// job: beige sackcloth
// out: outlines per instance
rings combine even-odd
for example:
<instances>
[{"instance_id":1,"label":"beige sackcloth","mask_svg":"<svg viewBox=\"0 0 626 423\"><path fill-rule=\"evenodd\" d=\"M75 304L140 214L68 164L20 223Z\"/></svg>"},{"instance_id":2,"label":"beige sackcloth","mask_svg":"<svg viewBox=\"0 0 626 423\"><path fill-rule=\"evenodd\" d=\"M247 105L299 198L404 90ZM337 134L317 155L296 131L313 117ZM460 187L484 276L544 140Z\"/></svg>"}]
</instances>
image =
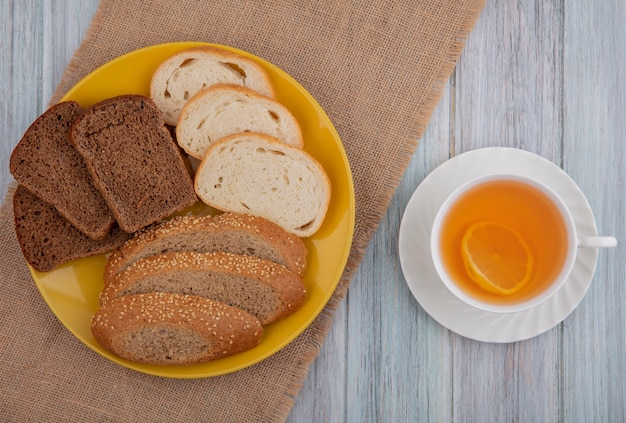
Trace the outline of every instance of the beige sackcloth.
<instances>
[{"instance_id":1,"label":"beige sackcloth","mask_svg":"<svg viewBox=\"0 0 626 423\"><path fill-rule=\"evenodd\" d=\"M329 304L311 326L283 350L252 367L220 377L184 380L153 377L109 362L79 342L55 317L40 295L28 271L14 234L11 200L15 184L10 189L0 212L0 282L4 290L0 298L0 421L74 422L103 421L191 422L284 421L332 323L333 312L344 297L370 239L383 216L461 52L466 39L482 9L484 0L388 0L353 2L314 0L286 1L102 0L87 35L65 72L51 103L57 102L67 90L95 68L124 53L149 45L178 41L202 41L232 46L262 57L290 74L314 96L332 120L344 145L353 174L356 200L356 222L353 244L345 272Z\"/></svg>"}]
</instances>

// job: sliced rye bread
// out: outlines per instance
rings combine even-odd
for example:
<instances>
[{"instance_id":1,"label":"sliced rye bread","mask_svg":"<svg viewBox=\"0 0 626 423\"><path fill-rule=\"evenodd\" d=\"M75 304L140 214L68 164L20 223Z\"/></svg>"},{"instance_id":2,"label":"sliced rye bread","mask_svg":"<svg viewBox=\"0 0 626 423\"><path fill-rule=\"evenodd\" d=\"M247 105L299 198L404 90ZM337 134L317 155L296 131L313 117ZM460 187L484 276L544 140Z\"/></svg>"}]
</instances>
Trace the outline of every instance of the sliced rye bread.
<instances>
[{"instance_id":1,"label":"sliced rye bread","mask_svg":"<svg viewBox=\"0 0 626 423\"><path fill-rule=\"evenodd\" d=\"M267 72L256 62L241 55L219 48L211 46L200 46L190 48L176 53L166 59L157 67L151 79L150 90L150 96L162 113L167 124L175 126L178 121L181 110L188 100L200 91L218 83L228 83L247 87L267 97L274 97L274 88Z\"/></svg>"},{"instance_id":2,"label":"sliced rye bread","mask_svg":"<svg viewBox=\"0 0 626 423\"><path fill-rule=\"evenodd\" d=\"M93 317L91 323L91 332L97 342L106 350L131 361L157 365L188 365L206 362L248 350L259 344L263 333L263 328L257 319L238 309L202 297L164 293L148 293L117 298L98 310Z\"/></svg>"},{"instance_id":3,"label":"sliced rye bread","mask_svg":"<svg viewBox=\"0 0 626 423\"><path fill-rule=\"evenodd\" d=\"M68 131L72 123L84 112L77 102L69 101L54 105L37 118L28 129L13 151L10 158L10 171L17 181L44 201L53 205L59 213L85 234L94 239L102 239L107 235L115 223L115 219L102 195L94 185L90 174L81 156L68 140Z\"/></svg>"},{"instance_id":4,"label":"sliced rye bread","mask_svg":"<svg viewBox=\"0 0 626 423\"><path fill-rule=\"evenodd\" d=\"M270 261L253 257L220 252L208 253L178 252L148 257L137 261L118 274L102 291L100 301L103 308L117 297L152 292L167 292L181 294L198 295L236 307L258 318L263 325L271 323L284 318L296 311L306 300L306 290L302 279L282 266Z\"/></svg>"},{"instance_id":5,"label":"sliced rye bread","mask_svg":"<svg viewBox=\"0 0 626 423\"><path fill-rule=\"evenodd\" d=\"M139 259L167 252L228 252L241 255L251 255L278 263L302 277L306 271L306 260L307 250L302 240L298 237L289 233L274 223L263 218L245 214L225 213L214 216L181 216L157 223L135 233L134 237L115 250L108 258L104 272L104 284L106 285L122 270Z\"/></svg>"},{"instance_id":6,"label":"sliced rye bread","mask_svg":"<svg viewBox=\"0 0 626 423\"><path fill-rule=\"evenodd\" d=\"M305 151L286 145L267 135L249 132L232 135L214 143L209 147L195 174L195 189L199 198L208 205L222 211L251 214L263 217L278 224L288 231L300 237L312 236L321 227L327 212L331 195L331 186L329 178L321 164Z\"/></svg>"},{"instance_id":7,"label":"sliced rye bread","mask_svg":"<svg viewBox=\"0 0 626 423\"><path fill-rule=\"evenodd\" d=\"M96 186L103 195L121 228L129 233L136 231L197 202L189 174L180 153L163 121L159 111L149 98L138 95L124 95L105 100L90 107L75 121L70 130L70 140L84 159Z\"/></svg>"},{"instance_id":8,"label":"sliced rye bread","mask_svg":"<svg viewBox=\"0 0 626 423\"><path fill-rule=\"evenodd\" d=\"M274 99L262 96L256 92L247 88L228 84L217 84L205 90L200 91L185 104L176 127L177 143L190 155L198 159L202 159L208 147L213 143L224 137L237 133L246 132L256 132L268 134L286 144L296 148L303 148L303 138L301 129L296 119L286 107Z\"/></svg>"},{"instance_id":9,"label":"sliced rye bread","mask_svg":"<svg viewBox=\"0 0 626 423\"><path fill-rule=\"evenodd\" d=\"M15 219L15 229L19 245L26 260L36 270L44 272L51 271L59 265L76 259L109 252L117 247L130 238L130 235L115 226L106 237L100 240L95 240L85 235L59 214L53 206L45 202L19 184L14 194L13 203Z\"/></svg>"}]
</instances>

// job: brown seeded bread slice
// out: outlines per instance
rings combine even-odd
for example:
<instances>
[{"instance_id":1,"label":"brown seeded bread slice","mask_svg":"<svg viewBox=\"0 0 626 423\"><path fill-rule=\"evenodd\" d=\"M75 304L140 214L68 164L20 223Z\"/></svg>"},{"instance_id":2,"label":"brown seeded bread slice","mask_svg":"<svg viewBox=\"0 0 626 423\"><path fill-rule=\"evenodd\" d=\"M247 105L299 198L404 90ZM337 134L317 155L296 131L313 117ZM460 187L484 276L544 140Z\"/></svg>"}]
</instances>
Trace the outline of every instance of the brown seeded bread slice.
<instances>
[{"instance_id":1,"label":"brown seeded bread slice","mask_svg":"<svg viewBox=\"0 0 626 423\"><path fill-rule=\"evenodd\" d=\"M73 121L84 112L77 102L69 101L54 105L37 118L28 129L13 151L10 158L10 171L17 181L43 200L51 204L68 220L77 228L92 238L100 239L106 236L114 224L115 220L104 199L94 185L90 174L81 156L68 140L68 131Z\"/></svg>"},{"instance_id":2,"label":"brown seeded bread slice","mask_svg":"<svg viewBox=\"0 0 626 423\"><path fill-rule=\"evenodd\" d=\"M101 304L105 306L116 298L128 295L152 292L166 292L198 295L239 308L255 316L265 325L286 317L296 311L306 300L306 290L302 279L282 266L273 262L253 257L220 252L208 253L178 252L148 257L137 261L116 276L103 290L100 298Z\"/></svg>"},{"instance_id":3,"label":"brown seeded bread slice","mask_svg":"<svg viewBox=\"0 0 626 423\"><path fill-rule=\"evenodd\" d=\"M138 95L124 95L102 101L89 108L75 121L70 130L70 140L83 157L92 176L96 187L100 190L122 229L128 232L134 232L173 213L193 204L197 201L191 180L180 153L163 121L159 111L149 98Z\"/></svg>"},{"instance_id":4,"label":"brown seeded bread slice","mask_svg":"<svg viewBox=\"0 0 626 423\"><path fill-rule=\"evenodd\" d=\"M226 213L214 216L181 216L157 223L136 233L134 237L115 250L107 261L104 273L104 282L106 286L119 272L137 260L162 253L190 251L197 252L215 252L220 251L243 255L251 255L278 263L302 277L306 271L306 260L307 250L302 240L295 235L289 233L276 224L263 218L245 214Z\"/></svg>"},{"instance_id":5,"label":"brown seeded bread slice","mask_svg":"<svg viewBox=\"0 0 626 423\"><path fill-rule=\"evenodd\" d=\"M35 269L44 272L52 270L60 264L76 259L104 253L118 247L131 236L118 228L114 227L106 237L100 240L92 239L74 227L71 223L61 216L53 206L43 201L22 186L18 184L13 200L16 233L19 245L27 262Z\"/></svg>"},{"instance_id":6,"label":"brown seeded bread slice","mask_svg":"<svg viewBox=\"0 0 626 423\"><path fill-rule=\"evenodd\" d=\"M242 311L218 302L201 297L163 293L150 293L120 297L98 310L92 318L91 331L96 341L105 349L121 357L132 361L158 365L185 365L201 363L221 358L253 348L260 342L263 332L263 328L257 319Z\"/></svg>"}]
</instances>

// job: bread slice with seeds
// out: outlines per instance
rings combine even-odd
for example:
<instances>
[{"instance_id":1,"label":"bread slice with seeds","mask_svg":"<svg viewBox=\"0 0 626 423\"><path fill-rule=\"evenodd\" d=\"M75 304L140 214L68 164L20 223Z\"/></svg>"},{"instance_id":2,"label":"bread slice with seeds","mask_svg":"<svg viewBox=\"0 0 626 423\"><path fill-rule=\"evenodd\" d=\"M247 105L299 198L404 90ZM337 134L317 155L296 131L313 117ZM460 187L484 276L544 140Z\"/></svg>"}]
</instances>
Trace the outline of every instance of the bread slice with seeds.
<instances>
[{"instance_id":1,"label":"bread slice with seeds","mask_svg":"<svg viewBox=\"0 0 626 423\"><path fill-rule=\"evenodd\" d=\"M254 91L240 86L225 84L217 84L205 90L201 91L186 103L181 113L176 129L177 142L188 154L198 159L202 159L209 145L227 136L242 132L257 132L267 134L292 147L303 148L302 132L296 119L286 107L274 99L262 96Z\"/></svg>"},{"instance_id":2,"label":"bread slice with seeds","mask_svg":"<svg viewBox=\"0 0 626 423\"><path fill-rule=\"evenodd\" d=\"M75 121L70 130L70 140L83 157L95 184L102 194L121 228L127 232L134 232L195 203L197 199L190 176L179 151L163 121L160 112L149 98L138 95L122 95L98 103L89 108Z\"/></svg>"},{"instance_id":3,"label":"bread slice with seeds","mask_svg":"<svg viewBox=\"0 0 626 423\"><path fill-rule=\"evenodd\" d=\"M249 255L275 262L282 265L302 277L306 271L306 261L307 249L300 238L286 231L278 225L263 218L245 214L224 213L214 216L180 216L154 224L137 233L129 240L113 252L107 260L104 273L104 284L106 285L121 271L139 259L167 252L228 252L241 255Z\"/></svg>"},{"instance_id":4,"label":"bread slice with seeds","mask_svg":"<svg viewBox=\"0 0 626 423\"><path fill-rule=\"evenodd\" d=\"M19 245L26 260L36 270L44 272L50 271L62 264L77 259L104 253L111 251L130 238L130 235L115 226L105 238L95 241L80 231L62 216L58 212L52 205L45 202L22 186L18 185L13 198L16 233Z\"/></svg>"},{"instance_id":5,"label":"bread slice with seeds","mask_svg":"<svg viewBox=\"0 0 626 423\"><path fill-rule=\"evenodd\" d=\"M120 297L110 302L96 312L91 321L91 331L95 339L105 350L131 361L157 365L187 365L207 362L251 349L260 343L264 329L256 318L236 308L201 297L166 293L150 293Z\"/></svg>"},{"instance_id":6,"label":"bread slice with seeds","mask_svg":"<svg viewBox=\"0 0 626 423\"><path fill-rule=\"evenodd\" d=\"M255 91L264 96L273 98L275 94L269 74L258 64L253 60L236 53L223 49L211 46L197 46L175 53L160 64L152 75L150 86L150 96L162 113L166 123L173 126L177 124L181 110L188 100L200 91L216 84L221 83L233 84L246 87Z\"/></svg>"},{"instance_id":7,"label":"bread slice with seeds","mask_svg":"<svg viewBox=\"0 0 626 423\"><path fill-rule=\"evenodd\" d=\"M71 125L84 111L76 101L60 102L49 108L33 122L12 152L10 159L10 171L17 181L46 202L53 205L61 215L71 222L78 229L93 239L102 239L108 234L115 222L113 215L101 194L94 185L90 174L81 156L68 139L68 132Z\"/></svg>"},{"instance_id":8,"label":"bread slice with seeds","mask_svg":"<svg viewBox=\"0 0 626 423\"><path fill-rule=\"evenodd\" d=\"M321 164L305 151L284 144L264 134L252 133L240 133L223 139L210 146L196 172L194 180L196 193L203 202L219 210L260 216L274 222L290 232L300 237L306 237L315 233L323 223L330 202L331 190L330 180Z\"/></svg>"},{"instance_id":9,"label":"bread slice with seeds","mask_svg":"<svg viewBox=\"0 0 626 423\"><path fill-rule=\"evenodd\" d=\"M270 261L253 257L221 252L209 253L177 252L179 253L167 253L138 260L120 273L105 287L100 296L100 300L103 307L118 297L149 292L167 292L202 296L243 310L258 318L263 325L271 323L284 318L296 311L306 300L306 290L302 279L282 266Z\"/></svg>"}]
</instances>

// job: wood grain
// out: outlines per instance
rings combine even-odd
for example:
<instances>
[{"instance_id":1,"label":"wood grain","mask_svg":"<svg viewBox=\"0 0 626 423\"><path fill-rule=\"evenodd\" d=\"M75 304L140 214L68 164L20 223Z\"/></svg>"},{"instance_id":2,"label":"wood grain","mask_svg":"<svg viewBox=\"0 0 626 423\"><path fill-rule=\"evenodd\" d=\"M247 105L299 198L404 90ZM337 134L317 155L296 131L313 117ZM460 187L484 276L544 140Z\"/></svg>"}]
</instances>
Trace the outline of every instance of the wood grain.
<instances>
[{"instance_id":1,"label":"wood grain","mask_svg":"<svg viewBox=\"0 0 626 423\"><path fill-rule=\"evenodd\" d=\"M626 2L580 3L578 9L565 8L564 20L566 39L563 49L563 130L564 156L563 167L577 182L586 195L595 215L598 231L605 234L616 234L620 244L613 252L600 252L594 280L583 302L564 323L562 329L562 395L563 419L569 421L597 421L624 422L626 414L626 290L623 246L626 239L624 224L624 205L626 111L626 52L624 45L626 38Z\"/></svg>"},{"instance_id":2,"label":"wood grain","mask_svg":"<svg viewBox=\"0 0 626 423\"><path fill-rule=\"evenodd\" d=\"M562 163L561 120L561 78L562 60L559 50L561 39L562 14L558 5L547 2L508 2L486 8L466 48L463 60L458 63L456 77L456 105L454 144L455 154L482 147L493 146L509 146L532 151L558 164ZM558 386L560 331L556 328L529 341L502 345L487 345L454 336L454 417L466 422L478 416L485 421L550 421L559 414ZM466 388L480 385L480 391Z\"/></svg>"},{"instance_id":3,"label":"wood grain","mask_svg":"<svg viewBox=\"0 0 626 423\"><path fill-rule=\"evenodd\" d=\"M562 324L531 340L503 345L486 344L468 340L443 329L420 308L406 288L395 252L397 248L395 241L402 213L411 193L430 171L453 155L484 146L510 146L530 150L565 168L588 196L601 232L624 239L623 208L623 183L626 59L617 44L626 42L626 33L617 21L626 17L623 4L542 1L538 2L489 2L468 42L449 87L426 132L347 296L348 326L344 343L333 333L346 330L336 322L331 334L302 391L326 393L329 378L345 379L347 398L337 397L332 403L344 401L345 413L340 421L608 421L624 421L626 363L624 270L621 248L601 252L593 285L579 308ZM292 412L290 421L328 421L306 411L322 408L314 398L301 394ZM339 355L343 348L347 357L328 370L329 356Z\"/></svg>"},{"instance_id":4,"label":"wood grain","mask_svg":"<svg viewBox=\"0 0 626 423\"><path fill-rule=\"evenodd\" d=\"M47 107L54 90L58 84L68 63L81 42L98 7L98 0L78 1L68 0L49 2L31 0L18 2L10 0L2 0L0 8L3 23L0 35L0 48L2 56L0 60L0 82L3 93L9 93L0 104L0 115L4 123L0 131L0 191L3 199L12 179L8 167L10 153L28 127Z\"/></svg>"},{"instance_id":5,"label":"wood grain","mask_svg":"<svg viewBox=\"0 0 626 423\"><path fill-rule=\"evenodd\" d=\"M622 1L540 0L533 2L488 2L400 185L356 275L318 358L314 363L289 416L288 422L377 422L544 421L617 422L626 421L626 278L622 242L626 237L624 207L626 108L626 4ZM532 151L563 167L579 185L594 211L599 232L615 235L620 243L614 250L600 251L594 282L579 307L562 323L543 334L526 341L500 345L472 341L452 333L435 322L412 297L399 267L397 236L404 208L415 188L436 167L457 154L483 146L512 146ZM0 192L5 193L12 179L7 169L10 152L28 126L45 108L68 63L83 38L98 5L97 0L48 2L0 0L3 25L0 34L0 87L5 95L0 105Z\"/></svg>"}]
</instances>

